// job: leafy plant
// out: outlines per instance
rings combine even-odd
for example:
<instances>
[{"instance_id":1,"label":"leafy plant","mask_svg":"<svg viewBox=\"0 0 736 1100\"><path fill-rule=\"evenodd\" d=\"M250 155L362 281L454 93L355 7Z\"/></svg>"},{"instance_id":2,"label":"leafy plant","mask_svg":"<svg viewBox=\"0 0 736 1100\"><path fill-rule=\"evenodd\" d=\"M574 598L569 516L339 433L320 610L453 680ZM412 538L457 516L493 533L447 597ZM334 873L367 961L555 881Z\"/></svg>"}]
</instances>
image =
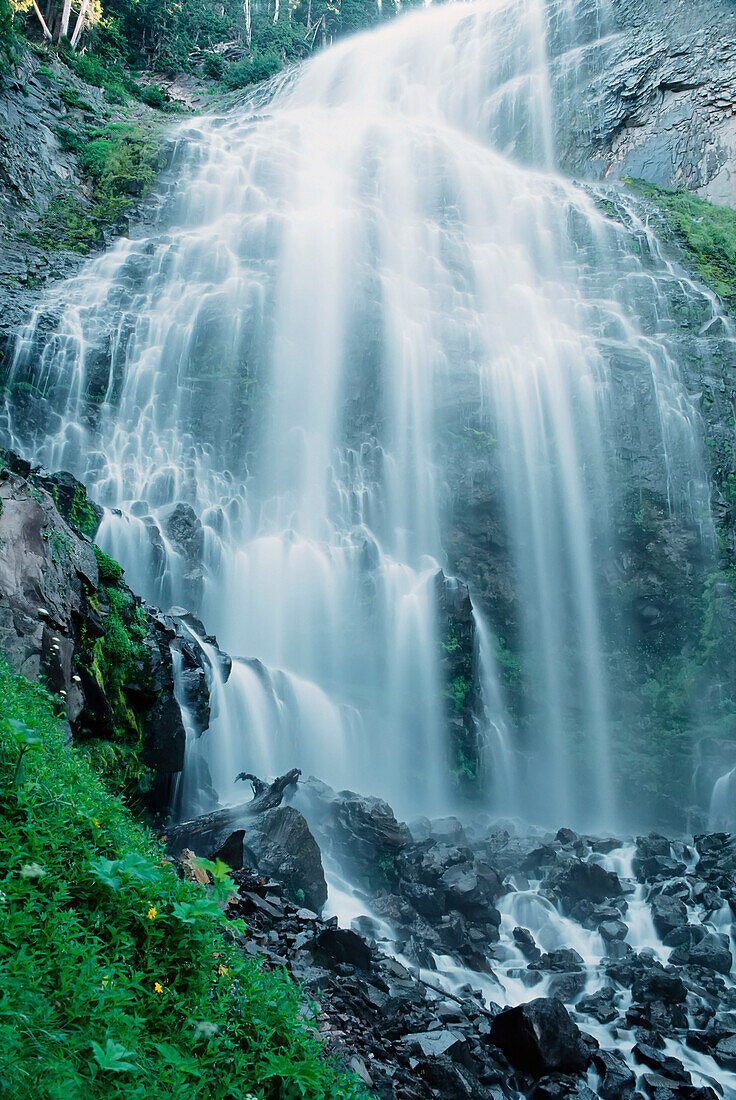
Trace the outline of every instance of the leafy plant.
<instances>
[{"instance_id":1,"label":"leafy plant","mask_svg":"<svg viewBox=\"0 0 736 1100\"><path fill-rule=\"evenodd\" d=\"M65 1096L102 1100L117 1095L195 1100L253 1095L258 1100L368 1100L361 1084L324 1058L310 1005L284 971L271 971L239 952L222 935L224 913L203 887L179 878L150 833L134 821L119 797L110 792L80 753L66 742L49 693L13 674L0 660L0 888L3 898L3 935L0 942L0 1091L14 1100L58 1100ZM26 782L12 783L24 745L31 737L38 742L34 752L25 754ZM229 881L229 870L217 860L207 873L224 889Z\"/></svg>"}]
</instances>

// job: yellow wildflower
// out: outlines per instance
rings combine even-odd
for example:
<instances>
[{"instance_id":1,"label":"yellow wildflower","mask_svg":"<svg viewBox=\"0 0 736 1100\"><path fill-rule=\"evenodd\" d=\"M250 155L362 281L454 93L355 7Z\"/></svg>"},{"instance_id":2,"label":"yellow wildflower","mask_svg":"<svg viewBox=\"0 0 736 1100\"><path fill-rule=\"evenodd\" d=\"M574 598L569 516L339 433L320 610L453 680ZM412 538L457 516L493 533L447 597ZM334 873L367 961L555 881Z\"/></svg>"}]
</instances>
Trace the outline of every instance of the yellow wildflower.
<instances>
[{"instance_id":1,"label":"yellow wildflower","mask_svg":"<svg viewBox=\"0 0 736 1100\"><path fill-rule=\"evenodd\" d=\"M92 823L95 828L100 829L101 827L99 822L96 818L92 818Z\"/></svg>"},{"instance_id":2,"label":"yellow wildflower","mask_svg":"<svg viewBox=\"0 0 736 1100\"><path fill-rule=\"evenodd\" d=\"M157 909L155 906L151 906L148 910L147 915L148 919L153 920L157 915Z\"/></svg>"},{"instance_id":3,"label":"yellow wildflower","mask_svg":"<svg viewBox=\"0 0 736 1100\"><path fill-rule=\"evenodd\" d=\"M159 994L163 993L164 989L162 984L158 982L154 982L154 991Z\"/></svg>"},{"instance_id":4,"label":"yellow wildflower","mask_svg":"<svg viewBox=\"0 0 736 1100\"><path fill-rule=\"evenodd\" d=\"M225 977L229 976L229 969L223 965L218 965L218 975L221 976L225 976Z\"/></svg>"}]
</instances>

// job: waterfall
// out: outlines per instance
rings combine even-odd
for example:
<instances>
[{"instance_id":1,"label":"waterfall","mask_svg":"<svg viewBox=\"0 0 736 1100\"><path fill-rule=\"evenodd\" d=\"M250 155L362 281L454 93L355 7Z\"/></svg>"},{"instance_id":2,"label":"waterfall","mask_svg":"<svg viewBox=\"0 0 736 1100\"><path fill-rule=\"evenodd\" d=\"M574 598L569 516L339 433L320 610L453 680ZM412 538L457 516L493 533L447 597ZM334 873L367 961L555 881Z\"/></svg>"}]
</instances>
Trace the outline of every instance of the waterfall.
<instances>
[{"instance_id":1,"label":"waterfall","mask_svg":"<svg viewBox=\"0 0 736 1100\"><path fill-rule=\"evenodd\" d=\"M609 651L618 614L603 579L615 569L610 506L631 433L650 434L641 485L664 485L668 504L707 526L708 507L698 419L668 348L665 284L687 290L660 259L633 209L611 219L594 192L556 174L553 108L558 88L585 70L579 23L594 17L593 44L611 36L605 5L545 4L540 0L478 0L414 12L332 48L226 115L182 122L176 180L162 186L154 223L116 244L49 295L18 340L10 381L25 380L36 396L34 420L10 401L2 424L5 441L48 467L71 469L108 510L98 541L122 562L130 582L151 601L191 608L235 660L228 682L214 682L212 727L189 753L206 765L220 799L233 800L235 773L298 766L330 783L382 795L400 812L441 812L455 801L438 594L448 562L455 474L477 462L492 471L514 607L515 645L537 687L521 702L517 731L507 716L495 661L503 630L487 592L477 592L478 678L488 798L538 819L611 823L615 817Z\"/></svg>"}]
</instances>

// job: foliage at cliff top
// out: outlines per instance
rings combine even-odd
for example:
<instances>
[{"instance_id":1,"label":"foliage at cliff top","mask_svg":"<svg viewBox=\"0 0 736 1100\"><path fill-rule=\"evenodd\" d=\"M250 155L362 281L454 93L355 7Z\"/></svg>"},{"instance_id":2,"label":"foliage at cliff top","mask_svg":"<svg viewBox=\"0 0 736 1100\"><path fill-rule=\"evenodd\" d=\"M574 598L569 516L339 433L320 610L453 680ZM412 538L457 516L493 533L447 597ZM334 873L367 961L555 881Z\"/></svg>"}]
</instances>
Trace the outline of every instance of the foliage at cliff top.
<instances>
[{"instance_id":1,"label":"foliage at cliff top","mask_svg":"<svg viewBox=\"0 0 736 1100\"><path fill-rule=\"evenodd\" d=\"M626 180L631 189L657 206L667 227L687 252L703 281L732 307L736 304L736 210L702 200L683 190L669 191L640 180Z\"/></svg>"},{"instance_id":2,"label":"foliage at cliff top","mask_svg":"<svg viewBox=\"0 0 736 1100\"><path fill-rule=\"evenodd\" d=\"M125 86L123 66L166 73L195 72L201 65L205 75L234 89L269 77L287 63L304 57L341 35L367 28L398 14L397 0L392 0L301 0L188 0L174 5L165 0L72 0L70 15L66 15L62 0L51 0L46 8L46 30L42 30L32 0L0 0L0 41L11 12L16 29L37 39L45 39L47 30L78 75L100 85ZM77 43L72 29L84 4L87 29ZM75 51L69 50L68 35L74 41ZM62 34L62 19L66 18L67 34Z\"/></svg>"},{"instance_id":3,"label":"foliage at cliff top","mask_svg":"<svg viewBox=\"0 0 736 1100\"><path fill-rule=\"evenodd\" d=\"M209 892L179 878L151 837L105 787L86 761L65 740L49 694L12 673L0 659L0 1092L17 1100L168 1097L182 1100L245 1097L261 1100L357 1100L366 1095L361 1085L326 1061L299 992L285 973L267 972L223 940L215 877Z\"/></svg>"}]
</instances>

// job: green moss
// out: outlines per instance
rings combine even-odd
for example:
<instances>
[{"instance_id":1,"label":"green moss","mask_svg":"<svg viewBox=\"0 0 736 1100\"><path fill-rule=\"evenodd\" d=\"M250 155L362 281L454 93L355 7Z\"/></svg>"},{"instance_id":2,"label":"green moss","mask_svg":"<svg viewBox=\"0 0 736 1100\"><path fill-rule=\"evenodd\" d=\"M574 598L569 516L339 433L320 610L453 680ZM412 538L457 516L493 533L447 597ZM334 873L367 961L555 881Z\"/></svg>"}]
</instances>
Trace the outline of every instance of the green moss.
<instances>
[{"instance_id":1,"label":"green moss","mask_svg":"<svg viewBox=\"0 0 736 1100\"><path fill-rule=\"evenodd\" d=\"M114 586L119 585L122 579L122 568L116 561L95 545L93 548L97 560L100 583L103 586Z\"/></svg>"},{"instance_id":2,"label":"green moss","mask_svg":"<svg viewBox=\"0 0 736 1100\"><path fill-rule=\"evenodd\" d=\"M97 515L88 500L85 487L79 482L74 489L71 504L68 506L57 485L51 485L51 494L58 511L64 518L79 531L91 539L96 532L99 524ZM120 569L116 562L112 564Z\"/></svg>"},{"instance_id":3,"label":"green moss","mask_svg":"<svg viewBox=\"0 0 736 1100\"><path fill-rule=\"evenodd\" d=\"M70 108L82 110L91 113L94 109L90 103L82 98L76 88L69 84L65 84L60 88L59 93L61 100Z\"/></svg>"},{"instance_id":4,"label":"green moss","mask_svg":"<svg viewBox=\"0 0 736 1100\"><path fill-rule=\"evenodd\" d=\"M453 678L449 684L446 693L447 698L451 701L456 712L461 712L464 708L467 700L472 690L472 682L466 675L458 675Z\"/></svg>"},{"instance_id":5,"label":"green moss","mask_svg":"<svg viewBox=\"0 0 736 1100\"><path fill-rule=\"evenodd\" d=\"M463 747L458 746L456 750L456 755L455 766L453 770L453 778L455 783L459 785L469 781L473 782L477 779L479 762L476 757L468 755Z\"/></svg>"},{"instance_id":6,"label":"green moss","mask_svg":"<svg viewBox=\"0 0 736 1100\"><path fill-rule=\"evenodd\" d=\"M127 1097L208 1100L252 1096L262 1100L357 1100L366 1093L355 1079L341 1073L324 1056L311 1006L284 971L269 971L222 938L223 914L214 902L218 880L207 891L178 877L152 836L140 826L85 759L66 742L49 694L15 675L0 661L0 994L0 1076L3 1094L18 1100Z\"/></svg>"},{"instance_id":7,"label":"green moss","mask_svg":"<svg viewBox=\"0 0 736 1100\"><path fill-rule=\"evenodd\" d=\"M482 453L487 453L491 451L497 442L494 436L487 431L478 429L471 426L466 425L463 430L466 438L477 452Z\"/></svg>"},{"instance_id":8,"label":"green moss","mask_svg":"<svg viewBox=\"0 0 736 1100\"><path fill-rule=\"evenodd\" d=\"M22 231L19 235L41 249L51 251L62 249L85 253L102 244L104 227L116 224L129 215L136 203L147 194L163 164L160 139L157 128L125 123L111 123L103 128L62 126L57 129L57 135L64 148L77 154L81 171L93 181L94 187L91 203L83 203L73 187L62 191L50 205L35 229Z\"/></svg>"},{"instance_id":9,"label":"green moss","mask_svg":"<svg viewBox=\"0 0 736 1100\"><path fill-rule=\"evenodd\" d=\"M669 191L640 180L627 179L630 189L658 206L665 223L688 254L702 280L731 306L736 305L736 210L716 205L700 199L685 191Z\"/></svg>"}]
</instances>

